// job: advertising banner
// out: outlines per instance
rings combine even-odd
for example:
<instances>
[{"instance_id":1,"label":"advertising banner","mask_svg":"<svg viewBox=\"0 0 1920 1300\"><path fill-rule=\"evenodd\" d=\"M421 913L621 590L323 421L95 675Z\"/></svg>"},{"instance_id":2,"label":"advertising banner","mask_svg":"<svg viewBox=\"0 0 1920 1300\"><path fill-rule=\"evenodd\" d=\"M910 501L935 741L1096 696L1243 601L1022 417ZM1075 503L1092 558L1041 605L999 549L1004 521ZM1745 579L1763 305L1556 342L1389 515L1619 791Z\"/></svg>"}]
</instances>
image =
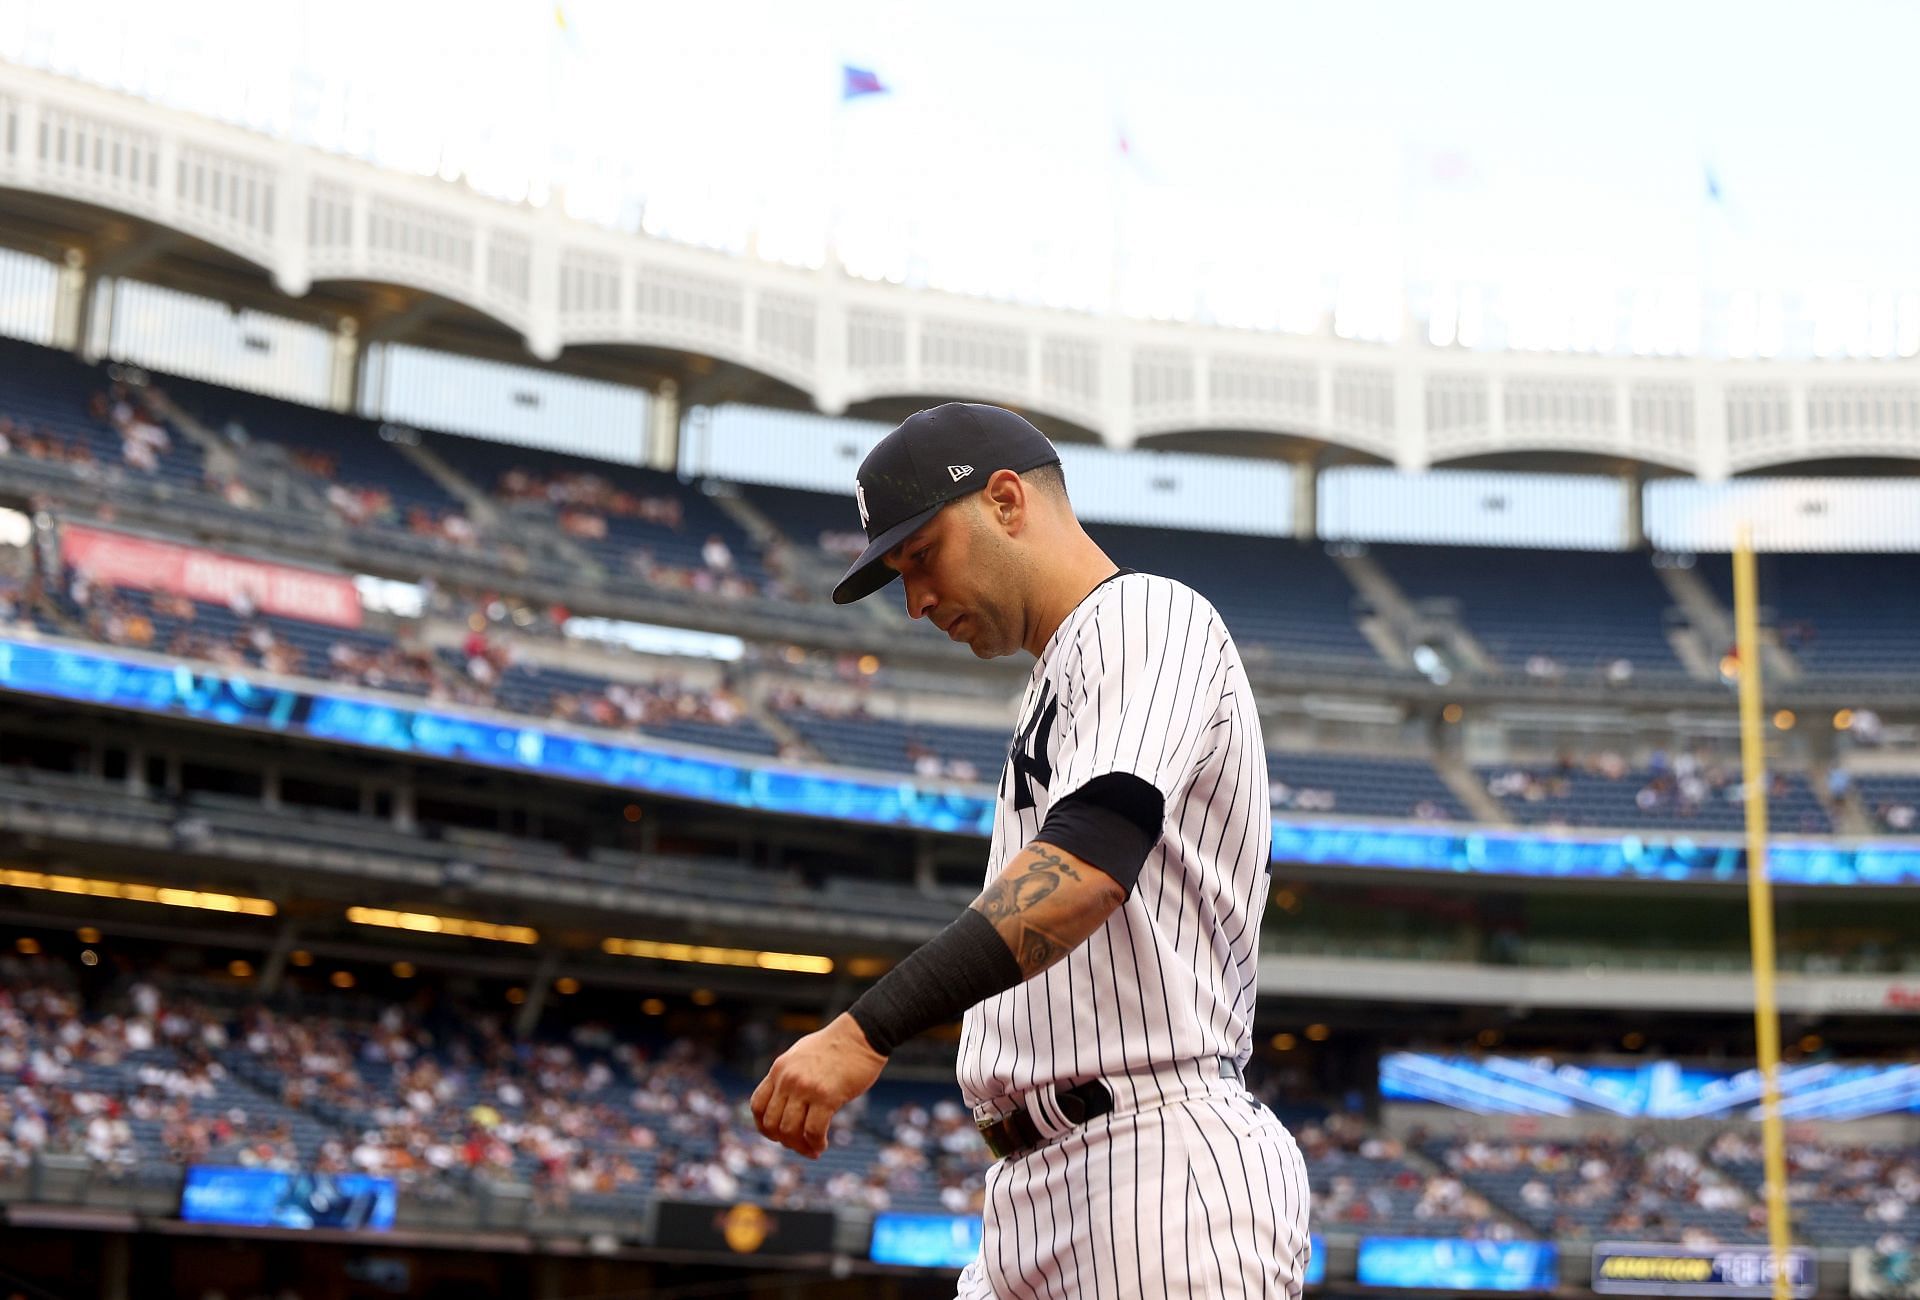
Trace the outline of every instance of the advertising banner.
<instances>
[{"instance_id":1,"label":"advertising banner","mask_svg":"<svg viewBox=\"0 0 1920 1300\"><path fill-rule=\"evenodd\" d=\"M1478 1291L1548 1292L1557 1285L1557 1250L1551 1243L1427 1238L1364 1238L1359 1242L1356 1279L1361 1286Z\"/></svg>"},{"instance_id":2,"label":"advertising banner","mask_svg":"<svg viewBox=\"0 0 1920 1300\"><path fill-rule=\"evenodd\" d=\"M834 1245L835 1217L831 1212L770 1209L751 1203L727 1204L667 1200L659 1202L655 1244L665 1248L766 1257L829 1254Z\"/></svg>"},{"instance_id":3,"label":"advertising banner","mask_svg":"<svg viewBox=\"0 0 1920 1300\"><path fill-rule=\"evenodd\" d=\"M873 1262L893 1265L945 1269L962 1269L981 1251L982 1219L976 1215L915 1214L882 1212L875 1216L869 1254Z\"/></svg>"},{"instance_id":4,"label":"advertising banner","mask_svg":"<svg viewBox=\"0 0 1920 1300\"><path fill-rule=\"evenodd\" d=\"M227 607L241 597L262 613L352 629L362 625L360 598L350 576L243 558L220 552L69 523L61 528L62 560L98 583L173 594Z\"/></svg>"},{"instance_id":5,"label":"advertising banner","mask_svg":"<svg viewBox=\"0 0 1920 1300\"><path fill-rule=\"evenodd\" d=\"M190 1165L183 1187L180 1216L185 1221L299 1229L320 1228L387 1229L392 1227L398 1197L393 1179L361 1174L293 1173L260 1168Z\"/></svg>"},{"instance_id":6,"label":"advertising banner","mask_svg":"<svg viewBox=\"0 0 1920 1300\"><path fill-rule=\"evenodd\" d=\"M1775 1276L1771 1249L1762 1245L1729 1245L1698 1248L1647 1242L1597 1242L1593 1249L1591 1283L1593 1291L1603 1294L1702 1297L1771 1297ZM1816 1287L1816 1259L1812 1249L1792 1248L1785 1261L1792 1296L1813 1297Z\"/></svg>"}]
</instances>

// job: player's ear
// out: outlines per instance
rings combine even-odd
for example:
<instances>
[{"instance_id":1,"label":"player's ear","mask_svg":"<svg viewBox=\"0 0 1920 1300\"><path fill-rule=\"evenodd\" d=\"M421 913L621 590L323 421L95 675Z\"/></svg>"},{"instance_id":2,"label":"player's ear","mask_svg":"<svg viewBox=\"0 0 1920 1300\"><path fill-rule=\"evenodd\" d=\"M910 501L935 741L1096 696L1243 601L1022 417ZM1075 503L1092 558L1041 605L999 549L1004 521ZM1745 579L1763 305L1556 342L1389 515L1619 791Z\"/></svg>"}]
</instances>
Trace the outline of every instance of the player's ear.
<instances>
[{"instance_id":1,"label":"player's ear","mask_svg":"<svg viewBox=\"0 0 1920 1300\"><path fill-rule=\"evenodd\" d=\"M1017 534L1024 525L1028 501L1027 486L1013 470L1001 469L992 475L982 493L990 520L1003 532L1009 535Z\"/></svg>"}]
</instances>

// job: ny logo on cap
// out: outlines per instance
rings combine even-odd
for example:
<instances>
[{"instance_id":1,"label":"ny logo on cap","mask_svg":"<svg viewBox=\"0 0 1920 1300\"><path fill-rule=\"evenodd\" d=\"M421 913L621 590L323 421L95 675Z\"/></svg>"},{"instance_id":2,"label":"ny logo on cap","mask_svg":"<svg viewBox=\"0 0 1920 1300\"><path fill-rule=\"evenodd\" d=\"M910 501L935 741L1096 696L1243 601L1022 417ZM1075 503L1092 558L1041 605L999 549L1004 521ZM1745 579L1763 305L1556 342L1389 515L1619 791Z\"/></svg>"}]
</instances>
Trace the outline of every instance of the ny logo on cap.
<instances>
[{"instance_id":1,"label":"ny logo on cap","mask_svg":"<svg viewBox=\"0 0 1920 1300\"><path fill-rule=\"evenodd\" d=\"M958 482L972 473L975 468L970 465L949 465L947 468L954 482Z\"/></svg>"},{"instance_id":2,"label":"ny logo on cap","mask_svg":"<svg viewBox=\"0 0 1920 1300\"><path fill-rule=\"evenodd\" d=\"M869 527L869 512L864 490L864 486L856 482L856 501L863 529Z\"/></svg>"}]
</instances>

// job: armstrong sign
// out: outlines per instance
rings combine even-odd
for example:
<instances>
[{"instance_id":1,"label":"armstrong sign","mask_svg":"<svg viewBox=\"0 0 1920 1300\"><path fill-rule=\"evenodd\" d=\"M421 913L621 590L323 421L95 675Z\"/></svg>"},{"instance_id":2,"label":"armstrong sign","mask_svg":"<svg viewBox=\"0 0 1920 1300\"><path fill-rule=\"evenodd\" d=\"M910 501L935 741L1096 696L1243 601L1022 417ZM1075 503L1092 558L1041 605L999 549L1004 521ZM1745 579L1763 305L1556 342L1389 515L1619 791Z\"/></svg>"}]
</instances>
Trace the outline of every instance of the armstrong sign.
<instances>
[{"instance_id":1,"label":"armstrong sign","mask_svg":"<svg viewBox=\"0 0 1920 1300\"><path fill-rule=\"evenodd\" d=\"M1702 1297L1771 1297L1775 1272L1771 1250L1764 1246L1727 1246L1696 1248L1661 1243L1598 1243L1593 1247L1591 1285L1600 1294ZM1797 1298L1814 1296L1816 1280L1815 1258L1812 1250L1792 1248L1784 1260L1792 1295Z\"/></svg>"}]
</instances>

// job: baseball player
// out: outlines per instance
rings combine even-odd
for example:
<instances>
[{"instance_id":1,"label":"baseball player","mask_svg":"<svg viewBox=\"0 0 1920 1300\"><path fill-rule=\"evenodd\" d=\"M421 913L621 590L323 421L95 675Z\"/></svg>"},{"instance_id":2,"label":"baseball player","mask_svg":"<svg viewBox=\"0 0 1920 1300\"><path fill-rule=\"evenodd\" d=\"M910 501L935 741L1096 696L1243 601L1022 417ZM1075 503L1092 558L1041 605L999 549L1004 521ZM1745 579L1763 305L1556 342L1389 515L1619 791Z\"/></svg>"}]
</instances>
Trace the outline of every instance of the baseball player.
<instances>
[{"instance_id":1,"label":"baseball player","mask_svg":"<svg viewBox=\"0 0 1920 1300\"><path fill-rule=\"evenodd\" d=\"M1054 446L1022 416L993 406L951 403L915 413L876 446L859 469L856 497L869 544L833 593L847 604L902 578L907 609L986 659L1025 650L1035 661L1000 784L985 890L953 924L878 981L843 1014L778 1057L750 1100L761 1133L810 1158L823 1153L834 1113L873 1084L897 1044L964 1013L958 1081L996 1161L987 1172L982 1253L961 1275L959 1297L1297 1297L1309 1255L1307 1174L1291 1134L1245 1090L1271 832L1264 747L1254 702L1232 638L1208 601L1176 581L1116 568L1074 518Z\"/></svg>"}]
</instances>

